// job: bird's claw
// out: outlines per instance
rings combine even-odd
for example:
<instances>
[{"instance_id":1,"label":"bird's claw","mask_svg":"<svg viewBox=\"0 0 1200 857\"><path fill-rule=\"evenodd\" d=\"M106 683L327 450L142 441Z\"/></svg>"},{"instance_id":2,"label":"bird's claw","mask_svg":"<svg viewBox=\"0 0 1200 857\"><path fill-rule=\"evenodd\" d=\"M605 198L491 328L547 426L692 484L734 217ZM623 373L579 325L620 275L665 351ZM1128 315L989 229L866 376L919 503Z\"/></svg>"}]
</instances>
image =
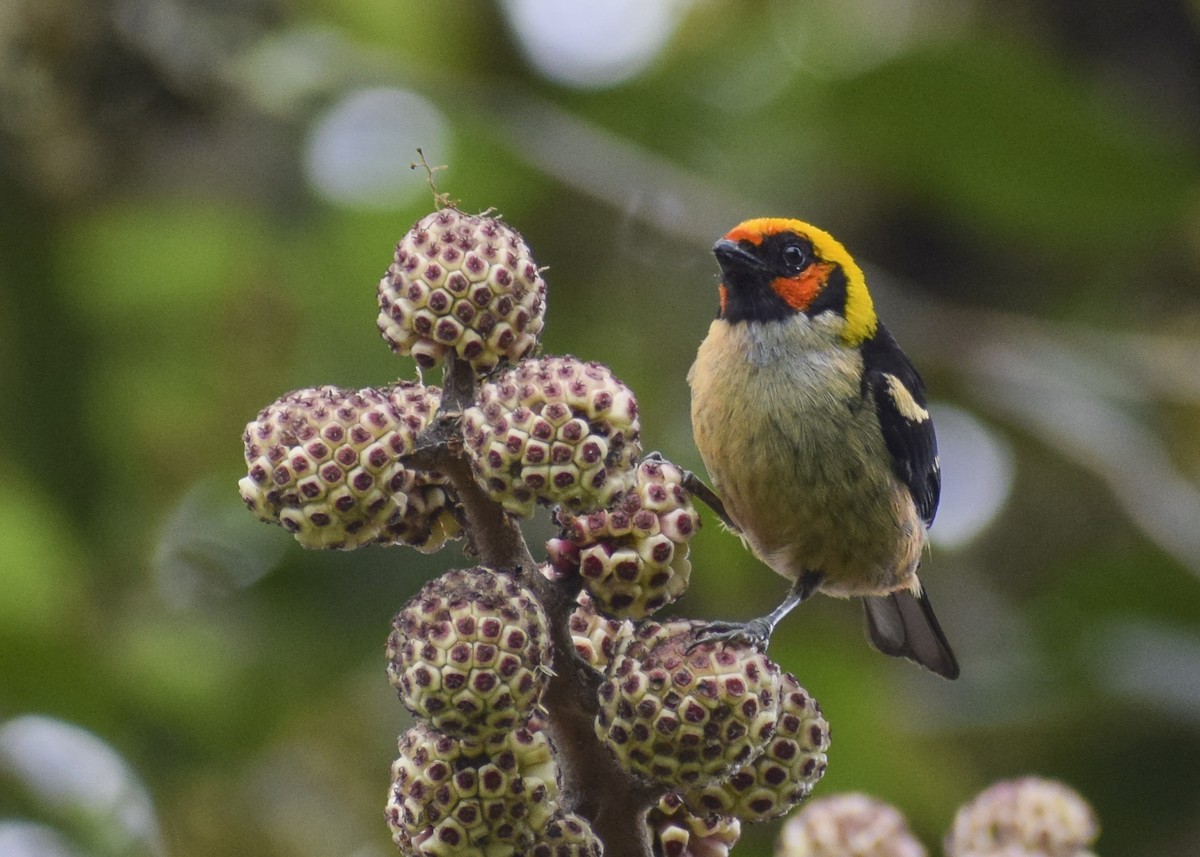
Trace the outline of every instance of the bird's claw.
<instances>
[{"instance_id":1,"label":"bird's claw","mask_svg":"<svg viewBox=\"0 0 1200 857\"><path fill-rule=\"evenodd\" d=\"M703 645L721 643L727 644L731 643L750 646L765 654L773 629L770 623L761 618L743 622L716 621L707 624L698 630L696 638L685 651L689 654L695 649Z\"/></svg>"}]
</instances>

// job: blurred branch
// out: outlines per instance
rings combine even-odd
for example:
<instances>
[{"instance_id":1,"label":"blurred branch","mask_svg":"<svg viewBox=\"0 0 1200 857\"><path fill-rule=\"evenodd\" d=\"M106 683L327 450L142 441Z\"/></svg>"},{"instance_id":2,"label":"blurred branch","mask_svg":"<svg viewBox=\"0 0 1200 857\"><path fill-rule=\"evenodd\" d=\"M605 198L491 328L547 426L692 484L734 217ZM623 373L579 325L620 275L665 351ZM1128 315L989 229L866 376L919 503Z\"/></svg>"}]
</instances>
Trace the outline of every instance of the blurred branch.
<instances>
[{"instance_id":1,"label":"blurred branch","mask_svg":"<svg viewBox=\"0 0 1200 857\"><path fill-rule=\"evenodd\" d=\"M600 201L677 239L709 243L740 219L762 213L764 207L759 201L726 191L700 175L609 130L512 86L491 85L478 88L465 103L473 117L486 116L489 130L506 143L510 153L564 185ZM456 105L460 111L465 104L461 99L457 105L441 104L449 111Z\"/></svg>"},{"instance_id":2,"label":"blurred branch","mask_svg":"<svg viewBox=\"0 0 1200 857\"><path fill-rule=\"evenodd\" d=\"M1109 622L1096 629L1095 636L1087 645L1090 666L1097 682L1117 694L1142 703L1149 703L1195 728L1200 728L1200 635L1158 623L1122 619Z\"/></svg>"},{"instance_id":3,"label":"blurred branch","mask_svg":"<svg viewBox=\"0 0 1200 857\"><path fill-rule=\"evenodd\" d=\"M1106 399L1102 394L1074 382L1066 383L1054 364L1040 359L1037 350L996 341L967 358L965 369L988 395L976 397L980 407L1004 413L1072 461L1104 479L1132 522L1159 546L1200 577L1200 490L1176 468L1163 440L1140 421Z\"/></svg>"}]
</instances>

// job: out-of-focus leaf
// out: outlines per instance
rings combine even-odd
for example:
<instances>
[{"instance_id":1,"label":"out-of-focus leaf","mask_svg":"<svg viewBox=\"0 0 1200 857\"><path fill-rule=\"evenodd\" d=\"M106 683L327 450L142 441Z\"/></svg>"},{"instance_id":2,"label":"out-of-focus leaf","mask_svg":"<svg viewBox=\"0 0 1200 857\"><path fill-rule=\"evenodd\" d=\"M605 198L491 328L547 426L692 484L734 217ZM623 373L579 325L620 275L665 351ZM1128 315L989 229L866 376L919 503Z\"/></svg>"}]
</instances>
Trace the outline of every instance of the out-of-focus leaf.
<instances>
[{"instance_id":1,"label":"out-of-focus leaf","mask_svg":"<svg viewBox=\"0 0 1200 857\"><path fill-rule=\"evenodd\" d=\"M79 605L83 577L80 552L67 517L35 486L26 484L10 472L2 476L6 489L0 493L0 520L5 522L0 551L0 639L53 633Z\"/></svg>"},{"instance_id":2,"label":"out-of-focus leaf","mask_svg":"<svg viewBox=\"0 0 1200 857\"><path fill-rule=\"evenodd\" d=\"M250 585L267 573L279 559L292 540L279 528L268 527L247 514L231 481L212 478L197 484L182 497L167 521L153 555L162 599L177 609L196 605Z\"/></svg>"},{"instance_id":3,"label":"out-of-focus leaf","mask_svg":"<svg viewBox=\"0 0 1200 857\"><path fill-rule=\"evenodd\" d=\"M31 822L7 820L0 822L0 853L8 857L91 857L91 855L81 850L62 833L48 826Z\"/></svg>"},{"instance_id":4,"label":"out-of-focus leaf","mask_svg":"<svg viewBox=\"0 0 1200 857\"><path fill-rule=\"evenodd\" d=\"M861 76L832 83L818 119L843 152L890 185L939 208L975 233L989 233L1025 253L1033 247L1047 254L1103 252L1108 258L1133 251L1150 255L1177 230L1186 207L1193 204L1200 163L1194 144L1172 135L1113 96L1098 89L1034 49L1014 43L979 39L910 54Z\"/></svg>"},{"instance_id":5,"label":"out-of-focus leaf","mask_svg":"<svg viewBox=\"0 0 1200 857\"><path fill-rule=\"evenodd\" d=\"M92 733L73 724L40 715L26 715L0 724L0 774L22 787L41 811L68 824L83 842L91 843L99 855L163 855L164 851L153 801L136 772L111 746Z\"/></svg>"},{"instance_id":6,"label":"out-of-focus leaf","mask_svg":"<svg viewBox=\"0 0 1200 857\"><path fill-rule=\"evenodd\" d=\"M124 700L150 722L170 723L189 743L216 739L234 727L234 715L246 716L244 711L232 711L228 700L246 691L242 678L254 662L246 653L254 648L246 638L254 631L236 618L221 621L191 614L165 612L161 608L152 614L140 613L136 622L128 622L120 638L112 641L105 651L109 668L121 686Z\"/></svg>"},{"instance_id":7,"label":"out-of-focus leaf","mask_svg":"<svg viewBox=\"0 0 1200 857\"><path fill-rule=\"evenodd\" d=\"M119 332L128 330L130 324L168 324L194 313L212 312L220 300L238 291L248 276L259 271L256 260L263 247L265 224L246 209L192 197L180 199L115 203L99 208L80 220L76 229L61 245L62 280L74 310L83 317L98 323L116 325Z\"/></svg>"}]
</instances>

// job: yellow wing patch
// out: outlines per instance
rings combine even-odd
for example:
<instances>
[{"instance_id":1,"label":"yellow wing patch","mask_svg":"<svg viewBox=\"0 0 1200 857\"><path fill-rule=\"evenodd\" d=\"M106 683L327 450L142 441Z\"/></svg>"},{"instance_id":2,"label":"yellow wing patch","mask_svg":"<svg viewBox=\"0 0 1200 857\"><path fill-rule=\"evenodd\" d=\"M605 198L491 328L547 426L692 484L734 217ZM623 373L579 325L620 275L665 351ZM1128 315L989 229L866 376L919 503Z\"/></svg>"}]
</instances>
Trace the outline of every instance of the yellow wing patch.
<instances>
[{"instance_id":1,"label":"yellow wing patch","mask_svg":"<svg viewBox=\"0 0 1200 857\"><path fill-rule=\"evenodd\" d=\"M908 389L898 377L889 373L885 373L888 393L899 415L910 422L918 423L927 421L931 418L928 410L919 404Z\"/></svg>"}]
</instances>

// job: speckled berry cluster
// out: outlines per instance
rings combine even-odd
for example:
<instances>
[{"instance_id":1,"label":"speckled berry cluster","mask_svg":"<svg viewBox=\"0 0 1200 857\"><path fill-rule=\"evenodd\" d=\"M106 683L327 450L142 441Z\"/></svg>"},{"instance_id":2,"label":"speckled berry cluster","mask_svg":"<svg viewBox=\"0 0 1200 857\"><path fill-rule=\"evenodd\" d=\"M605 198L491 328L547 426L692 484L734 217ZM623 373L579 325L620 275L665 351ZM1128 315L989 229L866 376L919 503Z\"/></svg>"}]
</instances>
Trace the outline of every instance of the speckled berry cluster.
<instances>
[{"instance_id":1,"label":"speckled berry cluster","mask_svg":"<svg viewBox=\"0 0 1200 857\"><path fill-rule=\"evenodd\" d=\"M785 813L809 796L826 771L829 742L829 727L817 703L790 673L784 673L781 680L780 707L773 734L760 754L724 779L684 794L684 800L693 811L735 817L748 824L771 820Z\"/></svg>"},{"instance_id":2,"label":"speckled berry cluster","mask_svg":"<svg viewBox=\"0 0 1200 857\"><path fill-rule=\"evenodd\" d=\"M595 611L591 598L583 594L569 621L576 654L604 675L595 731L621 764L641 778L671 788L672 803L686 808L687 816L713 823L720 818L750 824L774 819L807 798L826 770L830 730L816 703L793 675L784 673L756 649L725 643L697 643L704 624L684 621L634 623L606 618ZM698 831L691 823L673 825L673 847L684 847Z\"/></svg>"},{"instance_id":3,"label":"speckled berry cluster","mask_svg":"<svg viewBox=\"0 0 1200 857\"><path fill-rule=\"evenodd\" d=\"M451 571L425 585L394 620L387 648L389 677L406 707L442 733L459 736L502 734L528 721L546 684L552 657L546 615L534 594L508 576L482 568Z\"/></svg>"},{"instance_id":4,"label":"speckled berry cluster","mask_svg":"<svg viewBox=\"0 0 1200 857\"><path fill-rule=\"evenodd\" d=\"M428 425L440 402L440 389L406 381L383 389L368 388L355 391L329 386L293 391L265 408L244 430L244 450L248 473L238 484L242 498L257 518L284 526L304 547L350 549L369 543L406 544L433 551L460 531L458 506L441 474L411 471L402 464L401 457L413 451L417 435Z\"/></svg>"},{"instance_id":5,"label":"speckled berry cluster","mask_svg":"<svg viewBox=\"0 0 1200 857\"><path fill-rule=\"evenodd\" d=\"M399 738L399 756L392 766L392 784L385 814L396 845L407 855L465 855L477 857L500 852L523 853L541 839L557 808L558 774L548 736L537 728L524 728L483 738L453 737L437 732L421 722Z\"/></svg>"},{"instance_id":6,"label":"speckled berry cluster","mask_svg":"<svg viewBox=\"0 0 1200 857\"><path fill-rule=\"evenodd\" d=\"M536 502L579 510L601 508L635 483L633 464L640 453L640 426L634 394L605 367L567 356L529 360L481 385L476 406L466 410L463 419L464 438L479 481L496 501L516 515L531 516Z\"/></svg>"},{"instance_id":7,"label":"speckled berry cluster","mask_svg":"<svg viewBox=\"0 0 1200 857\"><path fill-rule=\"evenodd\" d=\"M529 851L530 857L603 857L604 847L585 818L574 813L559 812L547 822L539 840Z\"/></svg>"},{"instance_id":8,"label":"speckled berry cluster","mask_svg":"<svg viewBox=\"0 0 1200 857\"><path fill-rule=\"evenodd\" d=\"M789 819L781 830L776 849L776 857L927 857L926 849L910 830L904 816L892 806L862 794L848 793L813 801Z\"/></svg>"},{"instance_id":9,"label":"speckled berry cluster","mask_svg":"<svg viewBox=\"0 0 1200 857\"><path fill-rule=\"evenodd\" d=\"M781 679L779 668L753 647L728 643L698 643L695 632L703 625L680 620L662 624L647 622L623 642L607 669L599 694L600 709L595 722L596 733L625 768L645 780L676 789L699 788L724 777L762 752L774 731L779 712Z\"/></svg>"},{"instance_id":10,"label":"speckled berry cluster","mask_svg":"<svg viewBox=\"0 0 1200 857\"><path fill-rule=\"evenodd\" d=\"M609 664L615 656L622 640L634 634L634 625L628 620L616 620L598 613L590 596L584 591L578 596L577 605L567 621L576 654L597 672L605 672Z\"/></svg>"},{"instance_id":11,"label":"speckled berry cluster","mask_svg":"<svg viewBox=\"0 0 1200 857\"><path fill-rule=\"evenodd\" d=\"M401 700L422 722L401 737L386 814L394 839L403 853L416 855L520 853L599 857L599 843L585 820L565 812L559 804L558 770L553 747L539 717L539 701L551 673L552 651L546 614L534 594L508 575L483 567L451 571L425 585L395 618L387 649L389 677Z\"/></svg>"},{"instance_id":12,"label":"speckled berry cluster","mask_svg":"<svg viewBox=\"0 0 1200 857\"><path fill-rule=\"evenodd\" d=\"M637 466L634 486L619 496L609 508L583 514L560 508L557 517L563 534L547 543L548 556L557 573L564 577L578 574L599 610L613 616L641 619L673 601L686 591L691 571L687 544L700 527L700 518L683 483L683 470L659 457L650 457Z\"/></svg>"},{"instance_id":13,"label":"speckled berry cluster","mask_svg":"<svg viewBox=\"0 0 1200 857\"><path fill-rule=\"evenodd\" d=\"M998 782L959 809L944 842L945 857L1096 857L1091 848L1098 836L1098 825L1093 809L1078 793L1060 782L1034 777ZM775 857L927 857L925 846L914 836L900 810L863 794L849 793L813 801L789 819L783 827L776 845Z\"/></svg>"},{"instance_id":14,"label":"speckled berry cluster","mask_svg":"<svg viewBox=\"0 0 1200 857\"><path fill-rule=\"evenodd\" d=\"M741 836L741 822L736 818L709 813L698 815L690 811L678 793L669 792L648 812L647 821L655 841L655 853L668 857L726 857Z\"/></svg>"},{"instance_id":15,"label":"speckled berry cluster","mask_svg":"<svg viewBox=\"0 0 1200 857\"><path fill-rule=\"evenodd\" d=\"M389 345L397 353L412 356L421 368L440 364L451 349L482 375L504 361L515 363L532 353L542 328L546 302L546 286L521 235L494 216L466 214L453 208L443 208L419 220L397 245L393 262L380 282L378 328Z\"/></svg>"},{"instance_id":16,"label":"speckled berry cluster","mask_svg":"<svg viewBox=\"0 0 1200 857\"><path fill-rule=\"evenodd\" d=\"M1062 783L1037 777L1026 777L994 784L958 811L945 842L946 857L1091 857L1091 847L1098 836L1099 828L1093 809L1077 792Z\"/></svg>"}]
</instances>

